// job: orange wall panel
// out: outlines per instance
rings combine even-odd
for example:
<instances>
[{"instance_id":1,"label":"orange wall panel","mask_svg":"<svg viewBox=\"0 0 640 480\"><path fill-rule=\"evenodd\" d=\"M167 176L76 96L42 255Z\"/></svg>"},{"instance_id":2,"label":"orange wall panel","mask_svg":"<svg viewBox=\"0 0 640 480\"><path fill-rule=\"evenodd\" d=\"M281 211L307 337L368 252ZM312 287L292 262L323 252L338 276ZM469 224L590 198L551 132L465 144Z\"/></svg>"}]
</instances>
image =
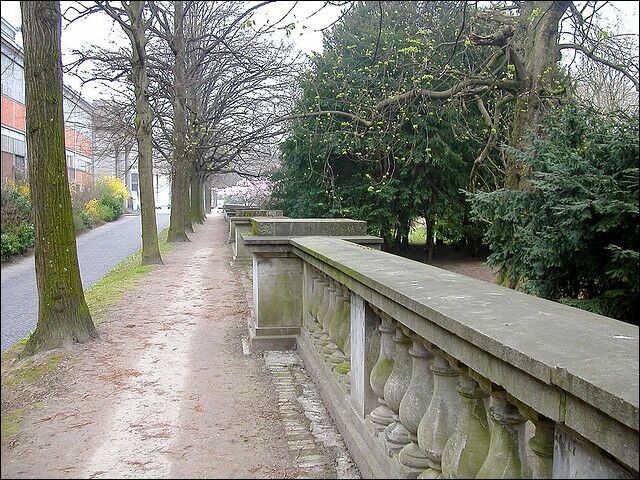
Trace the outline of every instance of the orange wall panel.
<instances>
[{"instance_id":1,"label":"orange wall panel","mask_svg":"<svg viewBox=\"0 0 640 480\"><path fill-rule=\"evenodd\" d=\"M92 157L92 144L91 140L82 134L71 128L65 128L65 147L69 150L76 152L88 157Z\"/></svg>"},{"instance_id":2,"label":"orange wall panel","mask_svg":"<svg viewBox=\"0 0 640 480\"><path fill-rule=\"evenodd\" d=\"M2 95L1 104L1 124L17 130L21 132L25 132L25 106L19 102L6 96Z\"/></svg>"}]
</instances>

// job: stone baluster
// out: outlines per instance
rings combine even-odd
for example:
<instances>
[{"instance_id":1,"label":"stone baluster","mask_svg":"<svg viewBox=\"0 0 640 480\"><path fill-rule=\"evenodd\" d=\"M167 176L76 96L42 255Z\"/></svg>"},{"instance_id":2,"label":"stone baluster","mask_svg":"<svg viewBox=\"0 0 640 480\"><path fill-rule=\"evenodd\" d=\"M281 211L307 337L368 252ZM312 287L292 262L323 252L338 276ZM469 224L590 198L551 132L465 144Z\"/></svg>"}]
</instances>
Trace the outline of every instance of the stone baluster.
<instances>
[{"instance_id":1,"label":"stone baluster","mask_svg":"<svg viewBox=\"0 0 640 480\"><path fill-rule=\"evenodd\" d=\"M459 407L456 425L443 450L441 460L442 473L444 478L474 478L486 459L489 447L490 437L485 400L489 393L482 389L475 380L462 373L459 379L459 385L457 389L459 396Z\"/></svg>"},{"instance_id":2,"label":"stone baluster","mask_svg":"<svg viewBox=\"0 0 640 480\"><path fill-rule=\"evenodd\" d=\"M319 285L319 273L314 267L308 266L310 272L311 280L311 289L307 306L307 309L312 318L315 320L316 318L318 302L318 294L320 290Z\"/></svg>"},{"instance_id":3,"label":"stone baluster","mask_svg":"<svg viewBox=\"0 0 640 480\"><path fill-rule=\"evenodd\" d=\"M545 417L540 416L532 420L535 426L535 434L529 441L529 447L534 453L533 477L539 479L552 477L555 424L556 423Z\"/></svg>"},{"instance_id":4,"label":"stone baluster","mask_svg":"<svg viewBox=\"0 0 640 480\"><path fill-rule=\"evenodd\" d=\"M308 264L308 268L311 276L309 293L307 303L308 318L307 329L312 337L317 332L320 327L316 319L316 315L319 299L320 285L319 278L319 274L315 269Z\"/></svg>"},{"instance_id":5,"label":"stone baluster","mask_svg":"<svg viewBox=\"0 0 640 480\"><path fill-rule=\"evenodd\" d=\"M338 373L345 374L349 371L350 353L344 350L346 341L350 336L350 291L339 284L336 292L337 296L337 303L336 314L332 325L330 326L333 330L335 336L334 341L336 345L336 349L332 354L331 362L340 368L336 370Z\"/></svg>"},{"instance_id":6,"label":"stone baluster","mask_svg":"<svg viewBox=\"0 0 640 480\"><path fill-rule=\"evenodd\" d=\"M393 423L388 426L384 432L384 436L389 456L397 453L406 445L411 442L410 433L400 420L399 412L401 402L409 386L412 373L412 359L409 353L411 345L411 341L409 337L402 328L400 324L396 324L395 342L394 365L392 371L384 387L384 398L385 402L393 411Z\"/></svg>"},{"instance_id":7,"label":"stone baluster","mask_svg":"<svg viewBox=\"0 0 640 480\"><path fill-rule=\"evenodd\" d=\"M330 304L330 299L329 282L328 277L324 276L322 280L323 296L318 310L317 319L319 324L322 328L317 341L317 345L320 352L329 342L329 338L326 325L327 315Z\"/></svg>"},{"instance_id":8,"label":"stone baluster","mask_svg":"<svg viewBox=\"0 0 640 480\"><path fill-rule=\"evenodd\" d=\"M429 405L433 391L433 375L431 370L433 355L427 350L419 337L415 336L412 339L412 346L409 351L413 364L411 378L406 392L400 404L400 420L409 432L409 437L411 441L400 450L398 459L403 468L405 475L409 478L416 478L422 471L428 467L426 454L419 448L417 441L417 432L420 421L423 417Z\"/></svg>"},{"instance_id":9,"label":"stone baluster","mask_svg":"<svg viewBox=\"0 0 640 480\"><path fill-rule=\"evenodd\" d=\"M489 417L491 424L490 446L485 460L477 474L477 478L491 478L495 479L508 478L526 478L530 477L524 441L525 429L525 419L514 405L507 401L505 392L493 392Z\"/></svg>"},{"instance_id":10,"label":"stone baluster","mask_svg":"<svg viewBox=\"0 0 640 480\"><path fill-rule=\"evenodd\" d=\"M335 343L336 333L335 322L338 312L338 307L341 302L337 295L340 286L334 280L330 279L329 282L329 291L330 299L326 317L323 323L323 327L330 338L322 350L323 356L334 366L341 361L337 359L338 346Z\"/></svg>"},{"instance_id":11,"label":"stone baluster","mask_svg":"<svg viewBox=\"0 0 640 480\"><path fill-rule=\"evenodd\" d=\"M432 368L434 384L432 397L428 407L419 424L417 434L419 446L427 457L428 467L417 478L438 478L441 474L441 458L443 450L454 429L458 412L458 395L456 389L459 374L450 366L446 359L434 352L435 355Z\"/></svg>"},{"instance_id":12,"label":"stone baluster","mask_svg":"<svg viewBox=\"0 0 640 480\"><path fill-rule=\"evenodd\" d=\"M316 277L315 275L314 290L315 290L313 304L311 314L315 321L312 328L311 333L314 344L317 344L323 333L320 320L319 321L320 310L324 296L324 283L323 274L319 271L315 269Z\"/></svg>"},{"instance_id":13,"label":"stone baluster","mask_svg":"<svg viewBox=\"0 0 640 480\"><path fill-rule=\"evenodd\" d=\"M378 401L379 405L370 413L369 418L376 436L393 422L393 412L386 404L384 400L384 388L388 378L391 373L394 364L393 355L394 349L393 334L395 331L392 321L386 314L376 311L383 321L379 327L380 337L380 347L377 361L371 370L370 379L370 384L374 392L378 397Z\"/></svg>"},{"instance_id":14,"label":"stone baluster","mask_svg":"<svg viewBox=\"0 0 640 480\"><path fill-rule=\"evenodd\" d=\"M337 345L344 355L346 360L350 360L350 341L351 337L350 333L351 329L351 307L350 303L351 297L351 292L344 284L342 287L342 318L338 332Z\"/></svg>"}]
</instances>

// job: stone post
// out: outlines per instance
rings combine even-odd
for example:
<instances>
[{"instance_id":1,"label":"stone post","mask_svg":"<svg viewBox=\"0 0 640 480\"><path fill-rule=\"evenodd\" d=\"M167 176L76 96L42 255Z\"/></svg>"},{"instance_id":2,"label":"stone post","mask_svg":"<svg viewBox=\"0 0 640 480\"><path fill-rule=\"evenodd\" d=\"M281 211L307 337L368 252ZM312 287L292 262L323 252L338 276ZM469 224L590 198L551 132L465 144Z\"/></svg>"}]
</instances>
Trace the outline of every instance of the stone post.
<instances>
[{"instance_id":1,"label":"stone post","mask_svg":"<svg viewBox=\"0 0 640 480\"><path fill-rule=\"evenodd\" d=\"M434 375L434 389L430 403L418 427L417 435L418 439L418 444L428 458L427 462L429 467L420 474L417 478L438 478L441 474L441 456L444 448L453 431L458 416L458 395L456 390L458 374L449 364L446 359L436 354L431 368Z\"/></svg>"},{"instance_id":2,"label":"stone post","mask_svg":"<svg viewBox=\"0 0 640 480\"><path fill-rule=\"evenodd\" d=\"M329 308L330 302L329 280L327 275L323 273L322 282L322 300L318 309L317 320L322 328L322 332L317 341L318 352L322 355L322 350L329 342L327 319L327 313Z\"/></svg>"},{"instance_id":3,"label":"stone post","mask_svg":"<svg viewBox=\"0 0 640 480\"><path fill-rule=\"evenodd\" d=\"M442 452L441 464L443 476L447 478L457 479L462 478L474 478L486 459L489 447L490 437L485 403L488 393L481 389L477 382L466 375L462 374L459 380L459 385L457 389L460 399L460 406L456 425Z\"/></svg>"},{"instance_id":4,"label":"stone post","mask_svg":"<svg viewBox=\"0 0 640 480\"><path fill-rule=\"evenodd\" d=\"M370 383L373 390L378 395L378 406L370 413L369 418L376 436L384 430L387 426L393 422L393 412L386 404L384 400L384 388L388 378L391 373L394 364L393 355L394 349L393 334L395 331L392 320L385 314L381 312L376 312L381 316L382 322L379 328L380 336L380 346L378 358L371 372L370 379Z\"/></svg>"},{"instance_id":5,"label":"stone post","mask_svg":"<svg viewBox=\"0 0 640 480\"><path fill-rule=\"evenodd\" d=\"M491 428L490 445L486 459L477 474L477 478L490 478L494 479L511 478L526 478L530 477L526 455L524 437L525 418L520 413L517 408L506 400L505 392L496 392L492 394L489 418L492 424Z\"/></svg>"},{"instance_id":6,"label":"stone post","mask_svg":"<svg viewBox=\"0 0 640 480\"><path fill-rule=\"evenodd\" d=\"M391 373L384 387L384 399L386 404L393 412L393 422L384 430L384 438L386 442L388 456L398 453L405 445L411 442L410 433L400 420L399 411L401 402L408 388L412 374L412 361L409 351L411 344L411 340L405 333L400 324L397 324L394 340L395 345L394 365Z\"/></svg>"},{"instance_id":7,"label":"stone post","mask_svg":"<svg viewBox=\"0 0 640 480\"><path fill-rule=\"evenodd\" d=\"M366 303L363 298L351 291L350 310L350 335L351 391L350 395L355 409L360 418L364 419L377 405L376 394L371 386L370 377L373 367L378 357L379 345L379 335L376 329L378 318Z\"/></svg>"},{"instance_id":8,"label":"stone post","mask_svg":"<svg viewBox=\"0 0 640 480\"><path fill-rule=\"evenodd\" d=\"M555 422L540 415L538 419L533 420L535 427L535 434L529 441L529 447L535 455L533 469L533 477L539 479L548 478L552 478L554 441L555 429Z\"/></svg>"},{"instance_id":9,"label":"stone post","mask_svg":"<svg viewBox=\"0 0 640 480\"><path fill-rule=\"evenodd\" d=\"M417 432L420 421L423 417L429 405L433 391L433 375L431 370L433 355L425 347L422 340L415 335L412 339L412 346L409 352L413 359L412 373L409 386L400 404L400 420L409 432L410 443L403 447L399 454L398 460L403 467L404 472L408 478L416 478L422 471L428 467L426 454L419 448L417 441Z\"/></svg>"}]
</instances>

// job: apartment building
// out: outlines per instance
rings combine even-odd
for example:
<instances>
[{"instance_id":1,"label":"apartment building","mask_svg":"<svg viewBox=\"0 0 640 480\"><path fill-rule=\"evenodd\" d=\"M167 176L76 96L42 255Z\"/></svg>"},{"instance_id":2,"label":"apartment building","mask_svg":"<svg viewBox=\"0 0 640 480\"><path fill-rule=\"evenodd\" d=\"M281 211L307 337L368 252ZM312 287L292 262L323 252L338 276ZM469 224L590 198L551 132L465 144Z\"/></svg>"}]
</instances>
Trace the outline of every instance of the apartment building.
<instances>
[{"instance_id":1,"label":"apartment building","mask_svg":"<svg viewBox=\"0 0 640 480\"><path fill-rule=\"evenodd\" d=\"M25 92L23 51L16 42L17 29L2 17L1 22L1 80L2 88L1 111L1 183L26 179L28 156L25 133ZM91 184L93 175L93 106L71 88L65 86L63 93L63 107L65 123L65 146L69 181L81 189Z\"/></svg>"}]
</instances>

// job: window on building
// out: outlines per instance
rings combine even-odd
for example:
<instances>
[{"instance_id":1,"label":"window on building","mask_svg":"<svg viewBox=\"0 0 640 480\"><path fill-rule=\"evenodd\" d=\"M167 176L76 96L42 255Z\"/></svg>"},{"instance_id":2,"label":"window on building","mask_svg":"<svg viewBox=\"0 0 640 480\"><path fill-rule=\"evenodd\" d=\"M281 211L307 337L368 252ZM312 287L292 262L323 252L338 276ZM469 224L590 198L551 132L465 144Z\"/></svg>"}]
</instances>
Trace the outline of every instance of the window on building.
<instances>
[{"instance_id":1,"label":"window on building","mask_svg":"<svg viewBox=\"0 0 640 480\"><path fill-rule=\"evenodd\" d=\"M15 158L15 162L16 168L22 169L26 169L26 161L25 157L20 155L16 155Z\"/></svg>"},{"instance_id":2,"label":"window on building","mask_svg":"<svg viewBox=\"0 0 640 480\"><path fill-rule=\"evenodd\" d=\"M139 182L137 173L132 173L131 176L131 189L132 193L133 191L138 192L138 184Z\"/></svg>"}]
</instances>

